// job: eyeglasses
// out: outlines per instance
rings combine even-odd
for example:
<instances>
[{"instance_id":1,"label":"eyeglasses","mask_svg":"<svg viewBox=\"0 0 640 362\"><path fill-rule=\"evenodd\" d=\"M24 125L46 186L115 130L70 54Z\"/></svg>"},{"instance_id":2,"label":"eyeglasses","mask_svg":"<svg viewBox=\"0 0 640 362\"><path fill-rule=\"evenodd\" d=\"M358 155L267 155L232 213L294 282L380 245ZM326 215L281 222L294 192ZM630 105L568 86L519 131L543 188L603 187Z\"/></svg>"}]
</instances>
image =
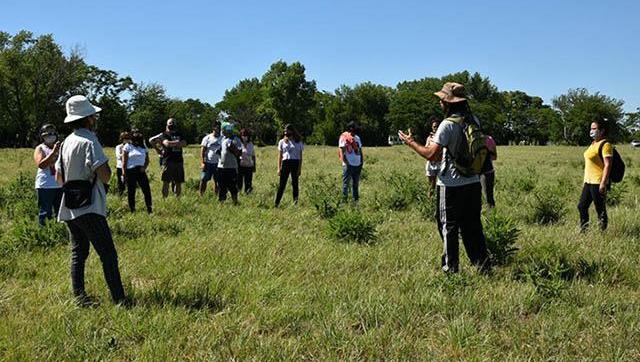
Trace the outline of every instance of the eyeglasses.
<instances>
[{"instance_id":1,"label":"eyeglasses","mask_svg":"<svg viewBox=\"0 0 640 362\"><path fill-rule=\"evenodd\" d=\"M58 135L54 132L46 132L48 133L43 133L40 135L44 137L49 136L56 136Z\"/></svg>"}]
</instances>

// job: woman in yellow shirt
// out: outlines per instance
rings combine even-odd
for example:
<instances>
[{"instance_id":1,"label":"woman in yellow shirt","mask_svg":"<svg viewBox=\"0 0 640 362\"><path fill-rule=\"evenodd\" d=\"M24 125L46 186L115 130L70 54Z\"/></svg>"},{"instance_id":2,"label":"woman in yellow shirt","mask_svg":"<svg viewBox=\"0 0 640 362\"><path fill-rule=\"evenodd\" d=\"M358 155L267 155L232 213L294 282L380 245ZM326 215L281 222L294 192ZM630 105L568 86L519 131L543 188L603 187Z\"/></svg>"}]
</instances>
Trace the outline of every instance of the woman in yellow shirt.
<instances>
[{"instance_id":1,"label":"woman in yellow shirt","mask_svg":"<svg viewBox=\"0 0 640 362\"><path fill-rule=\"evenodd\" d=\"M608 218L606 210L606 195L609 185L609 177L611 169L611 162L613 154L613 147L606 139L606 124L602 121L595 121L591 123L590 136L593 140L591 144L584 153L585 164L584 179L584 184L578 208L580 215L580 221L581 231L586 231L589 224L589 208L592 202L594 202L601 230L606 230L608 223Z\"/></svg>"}]
</instances>

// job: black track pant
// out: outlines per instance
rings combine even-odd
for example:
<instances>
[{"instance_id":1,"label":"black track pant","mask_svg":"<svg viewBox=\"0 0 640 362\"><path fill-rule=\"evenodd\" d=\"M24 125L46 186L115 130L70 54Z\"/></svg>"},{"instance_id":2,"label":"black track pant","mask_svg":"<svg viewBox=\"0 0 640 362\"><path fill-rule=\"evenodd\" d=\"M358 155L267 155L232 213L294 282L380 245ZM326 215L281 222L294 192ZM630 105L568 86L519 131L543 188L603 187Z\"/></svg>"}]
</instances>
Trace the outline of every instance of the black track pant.
<instances>
[{"instance_id":1,"label":"black track pant","mask_svg":"<svg viewBox=\"0 0 640 362\"><path fill-rule=\"evenodd\" d=\"M467 185L452 187L439 186L437 196L438 207L436 215L440 234L443 241L442 269L446 272L459 272L459 246L458 237L461 232L465 249L471 263L484 270L490 268L487 249L481 221L481 186L479 182Z\"/></svg>"},{"instance_id":2,"label":"black track pant","mask_svg":"<svg viewBox=\"0 0 640 362\"><path fill-rule=\"evenodd\" d=\"M237 170L234 168L218 168L219 182L218 180L219 187L219 191L218 195L219 201L225 201L227 197L227 192L231 193L233 199L235 200L237 196L238 192L237 183Z\"/></svg>"},{"instance_id":3,"label":"black track pant","mask_svg":"<svg viewBox=\"0 0 640 362\"><path fill-rule=\"evenodd\" d=\"M585 230L589 224L589 208L592 202L594 203L601 230L605 230L608 225L608 217L606 209L606 197L600 193L598 184L589 184L585 183L582 192L580 200L578 204L578 208L580 215L580 225L582 230Z\"/></svg>"},{"instance_id":4,"label":"black track pant","mask_svg":"<svg viewBox=\"0 0 640 362\"><path fill-rule=\"evenodd\" d=\"M282 168L280 174L279 185L275 202L276 206L279 205L285 190L289 175L291 176L291 180L293 192L293 198L294 202L298 202L299 190L299 180L300 160L293 160L282 160Z\"/></svg>"},{"instance_id":5,"label":"black track pant","mask_svg":"<svg viewBox=\"0 0 640 362\"><path fill-rule=\"evenodd\" d=\"M152 213L152 197L148 178L146 173L141 166L126 170L126 176L128 199L128 204L131 212L135 212L136 208L136 194L137 186L139 186L143 193L146 207L148 212Z\"/></svg>"}]
</instances>

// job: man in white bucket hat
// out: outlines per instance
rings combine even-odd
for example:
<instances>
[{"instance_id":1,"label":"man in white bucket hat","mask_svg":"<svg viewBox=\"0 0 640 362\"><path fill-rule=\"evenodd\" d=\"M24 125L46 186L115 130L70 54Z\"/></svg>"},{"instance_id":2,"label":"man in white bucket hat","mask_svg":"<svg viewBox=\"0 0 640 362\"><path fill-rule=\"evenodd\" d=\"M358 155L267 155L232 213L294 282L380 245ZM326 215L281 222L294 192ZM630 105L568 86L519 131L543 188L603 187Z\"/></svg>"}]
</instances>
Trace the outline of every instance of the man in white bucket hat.
<instances>
[{"instance_id":1,"label":"man in white bucket hat","mask_svg":"<svg viewBox=\"0 0 640 362\"><path fill-rule=\"evenodd\" d=\"M66 117L64 122L73 128L73 132L64 140L56 165L56 178L59 184L63 185L63 196L58 217L58 220L66 223L69 230L72 248L71 267L71 275L73 292L81 305L93 304L92 299L85 293L84 278L85 262L89 254L89 244L93 245L101 260L106 281L114 302L119 303L126 301L119 271L117 254L106 218L107 213L105 185L110 181L111 173L107 158L95 133L100 108L91 104L85 96L77 95L68 99L66 103Z\"/></svg>"}]
</instances>

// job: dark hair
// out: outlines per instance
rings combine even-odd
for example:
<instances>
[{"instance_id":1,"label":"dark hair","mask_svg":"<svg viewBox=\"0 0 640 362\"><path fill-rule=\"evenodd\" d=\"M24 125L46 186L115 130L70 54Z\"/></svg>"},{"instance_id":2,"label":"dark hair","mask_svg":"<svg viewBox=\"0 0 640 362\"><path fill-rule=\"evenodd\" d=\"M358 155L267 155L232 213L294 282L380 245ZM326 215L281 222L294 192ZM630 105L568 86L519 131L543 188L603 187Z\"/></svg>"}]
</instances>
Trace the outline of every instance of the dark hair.
<instances>
[{"instance_id":1,"label":"dark hair","mask_svg":"<svg viewBox=\"0 0 640 362\"><path fill-rule=\"evenodd\" d=\"M597 124L599 130L605 135L607 135L609 130L609 123L607 119L602 118L598 118L592 121L592 122Z\"/></svg>"},{"instance_id":2,"label":"dark hair","mask_svg":"<svg viewBox=\"0 0 640 362\"><path fill-rule=\"evenodd\" d=\"M131 136L132 144L137 147L143 147L145 146L144 141L144 137L142 133L138 131L134 132L133 132Z\"/></svg>"},{"instance_id":3,"label":"dark hair","mask_svg":"<svg viewBox=\"0 0 640 362\"><path fill-rule=\"evenodd\" d=\"M442 120L437 116L431 116L429 119L427 124L430 126L434 123L438 123L438 124L442 122Z\"/></svg>"},{"instance_id":4,"label":"dark hair","mask_svg":"<svg viewBox=\"0 0 640 362\"><path fill-rule=\"evenodd\" d=\"M246 136L250 142L251 140L252 142L252 134L251 130L247 128L242 128L240 132L240 136Z\"/></svg>"},{"instance_id":5,"label":"dark hair","mask_svg":"<svg viewBox=\"0 0 640 362\"><path fill-rule=\"evenodd\" d=\"M475 121L473 115L469 106L467 100L459 102L454 103L450 103L442 101L445 105L445 117L447 118L456 115L462 116L467 124L474 123Z\"/></svg>"},{"instance_id":6,"label":"dark hair","mask_svg":"<svg viewBox=\"0 0 640 362\"><path fill-rule=\"evenodd\" d=\"M359 126L354 121L350 121L346 126L346 130L349 131L353 130L354 132L358 132L359 130Z\"/></svg>"},{"instance_id":7,"label":"dark hair","mask_svg":"<svg viewBox=\"0 0 640 362\"><path fill-rule=\"evenodd\" d=\"M296 142L300 142L302 138L300 134L291 124L286 124L288 125L285 125L283 134L291 133L292 136L289 138L291 138Z\"/></svg>"},{"instance_id":8,"label":"dark hair","mask_svg":"<svg viewBox=\"0 0 640 362\"><path fill-rule=\"evenodd\" d=\"M124 131L120 133L119 138L119 142L121 143L126 139L131 139L131 136L129 132L125 131Z\"/></svg>"},{"instance_id":9,"label":"dark hair","mask_svg":"<svg viewBox=\"0 0 640 362\"><path fill-rule=\"evenodd\" d=\"M93 116L94 115L89 115L91 116L84 117L74 121L68 123L68 127L69 126L74 130L82 128L88 128L88 124L89 118Z\"/></svg>"}]
</instances>

